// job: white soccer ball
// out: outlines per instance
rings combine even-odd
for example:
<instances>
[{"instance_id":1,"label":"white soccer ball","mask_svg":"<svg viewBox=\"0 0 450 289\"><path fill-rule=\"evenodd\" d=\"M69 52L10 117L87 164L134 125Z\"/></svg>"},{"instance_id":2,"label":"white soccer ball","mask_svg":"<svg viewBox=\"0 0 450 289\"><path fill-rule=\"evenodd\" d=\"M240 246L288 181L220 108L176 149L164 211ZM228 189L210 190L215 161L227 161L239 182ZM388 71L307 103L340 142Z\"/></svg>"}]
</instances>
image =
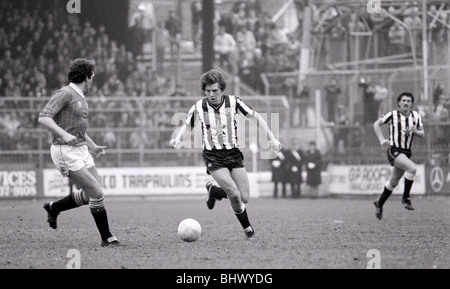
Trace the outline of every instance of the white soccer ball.
<instances>
[{"instance_id":1,"label":"white soccer ball","mask_svg":"<svg viewBox=\"0 0 450 289\"><path fill-rule=\"evenodd\" d=\"M179 226L178 227L178 235L183 241L188 242L193 242L197 240L201 235L201 226L199 222L191 218L187 218L180 222Z\"/></svg>"}]
</instances>

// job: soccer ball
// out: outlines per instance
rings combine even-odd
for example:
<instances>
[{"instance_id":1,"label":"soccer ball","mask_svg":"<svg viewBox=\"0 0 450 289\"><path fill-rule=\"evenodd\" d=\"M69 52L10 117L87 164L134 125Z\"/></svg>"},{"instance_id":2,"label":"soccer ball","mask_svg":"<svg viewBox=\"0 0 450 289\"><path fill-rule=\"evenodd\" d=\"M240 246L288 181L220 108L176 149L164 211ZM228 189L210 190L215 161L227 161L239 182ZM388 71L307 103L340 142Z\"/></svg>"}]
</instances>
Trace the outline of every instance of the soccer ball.
<instances>
[{"instance_id":1,"label":"soccer ball","mask_svg":"<svg viewBox=\"0 0 450 289\"><path fill-rule=\"evenodd\" d=\"M201 235L201 226L199 222L191 218L187 218L180 222L179 226L178 227L178 235L183 241L188 242L193 242L197 240Z\"/></svg>"}]
</instances>

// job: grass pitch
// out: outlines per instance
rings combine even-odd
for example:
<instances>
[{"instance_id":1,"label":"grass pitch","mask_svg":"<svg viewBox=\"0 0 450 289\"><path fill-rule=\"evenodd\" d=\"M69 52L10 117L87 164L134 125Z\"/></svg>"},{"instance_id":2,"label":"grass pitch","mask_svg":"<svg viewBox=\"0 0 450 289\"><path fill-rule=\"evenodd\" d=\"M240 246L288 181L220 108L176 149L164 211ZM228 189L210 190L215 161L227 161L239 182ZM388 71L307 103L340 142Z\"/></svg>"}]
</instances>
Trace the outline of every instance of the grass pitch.
<instances>
[{"instance_id":1,"label":"grass pitch","mask_svg":"<svg viewBox=\"0 0 450 289\"><path fill-rule=\"evenodd\" d=\"M42 207L44 200L1 200L0 207L0 269L18 268L65 269L71 258L67 253L73 248L80 252L80 268L85 269L115 268L142 269L288 269L322 268L365 269L372 256L367 254L370 249L378 249L381 269L406 268L430 269L435 268L450 269L449 233L450 215L450 197L412 197L414 211L408 211L403 208L398 197L394 196L385 203L383 220L377 220L374 213L373 198L282 199L251 199L247 207L249 216L256 233L255 240L246 240L242 228L231 210L228 199L218 202L212 211L207 209L203 197L160 197L136 199L105 198L111 229L124 246L115 248L101 248L99 235L87 206L63 213L59 217L57 230L51 230L46 222L46 214ZM177 235L177 226L184 218L193 218L200 222L203 234L198 241L189 243L182 241Z\"/></svg>"}]
</instances>

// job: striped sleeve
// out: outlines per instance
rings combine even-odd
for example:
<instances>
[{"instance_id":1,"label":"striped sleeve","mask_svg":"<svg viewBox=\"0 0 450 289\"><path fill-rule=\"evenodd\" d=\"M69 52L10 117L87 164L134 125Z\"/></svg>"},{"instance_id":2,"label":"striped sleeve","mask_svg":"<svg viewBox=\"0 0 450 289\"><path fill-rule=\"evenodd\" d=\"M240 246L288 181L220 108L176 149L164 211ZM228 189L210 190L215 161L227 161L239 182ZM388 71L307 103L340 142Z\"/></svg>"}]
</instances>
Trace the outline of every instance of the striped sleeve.
<instances>
[{"instance_id":1,"label":"striped sleeve","mask_svg":"<svg viewBox=\"0 0 450 289\"><path fill-rule=\"evenodd\" d=\"M239 112L245 116L250 118L254 116L255 112L252 108L244 103L239 97L235 97L236 99L236 106L237 112Z\"/></svg>"},{"instance_id":2,"label":"striped sleeve","mask_svg":"<svg viewBox=\"0 0 450 289\"><path fill-rule=\"evenodd\" d=\"M423 124L421 115L417 112L415 112L417 121L416 126L418 128L423 128Z\"/></svg>"},{"instance_id":3,"label":"striped sleeve","mask_svg":"<svg viewBox=\"0 0 450 289\"><path fill-rule=\"evenodd\" d=\"M67 92L63 90L59 90L57 91L56 91L48 102L42 110L39 115L39 117L47 117L54 118L54 116L60 112L64 107L70 103L70 94Z\"/></svg>"},{"instance_id":4,"label":"striped sleeve","mask_svg":"<svg viewBox=\"0 0 450 289\"><path fill-rule=\"evenodd\" d=\"M387 124L387 123L391 121L393 116L393 112L391 111L386 114L382 116L382 119L383 123Z\"/></svg>"},{"instance_id":5,"label":"striped sleeve","mask_svg":"<svg viewBox=\"0 0 450 289\"><path fill-rule=\"evenodd\" d=\"M191 129L194 128L195 124L196 106L196 104L194 104L191 108L188 113L188 115L186 119L185 124L191 128Z\"/></svg>"}]
</instances>

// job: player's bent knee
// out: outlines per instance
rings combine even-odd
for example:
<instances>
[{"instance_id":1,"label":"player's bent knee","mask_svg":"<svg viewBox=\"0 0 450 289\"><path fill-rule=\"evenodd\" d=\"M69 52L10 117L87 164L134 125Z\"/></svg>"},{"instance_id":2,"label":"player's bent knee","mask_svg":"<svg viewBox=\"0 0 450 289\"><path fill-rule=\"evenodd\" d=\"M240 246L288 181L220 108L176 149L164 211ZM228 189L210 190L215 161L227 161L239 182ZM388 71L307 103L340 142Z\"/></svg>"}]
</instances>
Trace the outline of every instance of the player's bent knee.
<instances>
[{"instance_id":1,"label":"player's bent knee","mask_svg":"<svg viewBox=\"0 0 450 289\"><path fill-rule=\"evenodd\" d=\"M409 179L413 179L415 176L417 172L417 168L418 167L414 166L409 169L408 170L405 175L405 177Z\"/></svg>"},{"instance_id":2,"label":"player's bent knee","mask_svg":"<svg viewBox=\"0 0 450 289\"><path fill-rule=\"evenodd\" d=\"M245 204L249 202L249 196L248 195L242 196L241 194L241 199L244 204Z\"/></svg>"},{"instance_id":3,"label":"player's bent knee","mask_svg":"<svg viewBox=\"0 0 450 289\"><path fill-rule=\"evenodd\" d=\"M90 199L100 199L104 197L104 196L103 192L99 191L93 191L89 194L88 195Z\"/></svg>"},{"instance_id":4,"label":"player's bent knee","mask_svg":"<svg viewBox=\"0 0 450 289\"><path fill-rule=\"evenodd\" d=\"M241 199L238 192L236 192L238 193L234 192L230 194L229 193L228 199L229 197L230 202L234 203L238 203L242 200Z\"/></svg>"}]
</instances>

